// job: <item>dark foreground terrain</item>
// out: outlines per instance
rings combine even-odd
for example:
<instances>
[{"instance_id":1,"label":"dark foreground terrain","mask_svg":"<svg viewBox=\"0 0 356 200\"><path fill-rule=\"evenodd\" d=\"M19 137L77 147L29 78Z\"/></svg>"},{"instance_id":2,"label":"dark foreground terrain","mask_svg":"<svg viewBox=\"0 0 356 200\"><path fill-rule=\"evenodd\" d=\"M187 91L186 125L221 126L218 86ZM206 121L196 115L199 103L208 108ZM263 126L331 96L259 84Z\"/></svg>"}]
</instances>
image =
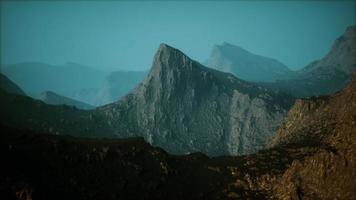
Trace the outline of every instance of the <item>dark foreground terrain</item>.
<instances>
[{"instance_id":1,"label":"dark foreground terrain","mask_svg":"<svg viewBox=\"0 0 356 200\"><path fill-rule=\"evenodd\" d=\"M153 147L140 138L106 140L108 139L88 139L42 134L1 126L0 143L1 164L0 185L1 199L353 199L356 195L356 75L344 90L330 97L321 97L298 101L290 112L289 116L271 142L270 148L251 155L231 157L216 157L210 158L200 153L178 156L168 154L159 148Z\"/></svg>"}]
</instances>

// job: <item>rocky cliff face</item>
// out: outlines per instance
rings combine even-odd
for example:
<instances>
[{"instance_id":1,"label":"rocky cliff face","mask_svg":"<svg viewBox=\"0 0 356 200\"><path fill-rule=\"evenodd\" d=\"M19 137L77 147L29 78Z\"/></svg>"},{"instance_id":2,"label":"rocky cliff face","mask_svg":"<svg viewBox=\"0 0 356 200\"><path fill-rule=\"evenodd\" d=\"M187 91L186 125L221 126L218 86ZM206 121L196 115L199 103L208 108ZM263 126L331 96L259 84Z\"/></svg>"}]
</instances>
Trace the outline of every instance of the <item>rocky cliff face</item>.
<instances>
[{"instance_id":1,"label":"rocky cliff face","mask_svg":"<svg viewBox=\"0 0 356 200\"><path fill-rule=\"evenodd\" d=\"M286 198L290 195L294 195L296 199L300 198L321 199L352 199L356 194L354 189L356 185L355 179L349 177L356 177L356 74L354 74L353 79L346 88L332 96L326 97L319 97L303 100L299 100L296 104L290 111L287 119L271 141L270 146L287 146L294 143L321 147L314 153L305 159L298 161L294 161L282 177L276 193L282 198Z\"/></svg>"},{"instance_id":2,"label":"rocky cliff face","mask_svg":"<svg viewBox=\"0 0 356 200\"><path fill-rule=\"evenodd\" d=\"M261 148L264 142L277 129L293 100L288 96L270 91L239 79L228 73L221 72L207 68L192 60L181 52L167 45L162 44L156 54L150 72L142 83L130 94L118 103L106 106L100 109L109 119L108 123L114 126L115 130L123 136L133 136L138 134L154 145L162 147L172 153L204 152L210 155L234 155L244 153L251 153Z\"/></svg>"},{"instance_id":3,"label":"rocky cliff face","mask_svg":"<svg viewBox=\"0 0 356 200\"><path fill-rule=\"evenodd\" d=\"M235 76L244 80L251 81L259 82L264 81L271 82L278 79L286 79L290 77L292 73L285 65L274 59L254 54L238 46L232 45L225 42L223 44L214 46L210 56L207 62L207 66L220 70L220 71L229 72L235 75Z\"/></svg>"},{"instance_id":4,"label":"rocky cliff face","mask_svg":"<svg viewBox=\"0 0 356 200\"><path fill-rule=\"evenodd\" d=\"M331 50L325 57L320 60L313 62L299 71L295 72L295 77L289 80L279 80L274 83L266 83L260 84L266 87L286 92L298 97L305 97L323 95L329 95L340 90L347 85L351 78L353 73L356 68L356 26L351 26L346 29L345 33L336 40Z\"/></svg>"}]
</instances>

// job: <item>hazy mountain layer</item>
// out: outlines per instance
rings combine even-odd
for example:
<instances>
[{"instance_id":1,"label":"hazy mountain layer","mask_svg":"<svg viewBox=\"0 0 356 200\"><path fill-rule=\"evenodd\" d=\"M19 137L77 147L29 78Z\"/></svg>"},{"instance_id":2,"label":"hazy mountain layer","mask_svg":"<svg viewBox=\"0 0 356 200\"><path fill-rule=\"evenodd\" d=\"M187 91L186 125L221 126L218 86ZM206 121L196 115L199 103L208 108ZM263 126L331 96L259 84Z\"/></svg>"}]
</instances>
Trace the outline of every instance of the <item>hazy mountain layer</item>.
<instances>
[{"instance_id":1,"label":"hazy mountain layer","mask_svg":"<svg viewBox=\"0 0 356 200\"><path fill-rule=\"evenodd\" d=\"M76 90L84 88L101 88L104 82L105 77L108 73L93 69L92 68L73 63L68 63L63 66L56 66L33 62L29 62L6 66L2 69L4 74L12 80L29 95L35 97L41 93L45 91L53 91L58 94L71 97L68 95L70 91Z\"/></svg>"},{"instance_id":2,"label":"hazy mountain layer","mask_svg":"<svg viewBox=\"0 0 356 200\"><path fill-rule=\"evenodd\" d=\"M3 72L22 88L31 96L38 99L41 97L40 94L46 91L52 91L58 94L90 105L99 106L114 102L118 100L123 96L127 94L141 81L142 81L146 73L144 72L125 71L105 72L81 65L73 63L68 63L63 66L54 66L41 63L30 62L6 66L3 68Z\"/></svg>"},{"instance_id":3,"label":"hazy mountain layer","mask_svg":"<svg viewBox=\"0 0 356 200\"><path fill-rule=\"evenodd\" d=\"M147 72L133 71L116 71L111 73L105 77L104 85L100 88L85 88L71 92L70 96L81 101L90 103L90 104L98 106L107 104L112 103L118 101L122 97L126 95L130 92L137 86L139 82L143 80Z\"/></svg>"},{"instance_id":4,"label":"hazy mountain layer","mask_svg":"<svg viewBox=\"0 0 356 200\"><path fill-rule=\"evenodd\" d=\"M95 107L85 103L59 95L53 92L49 91L44 91L46 92L41 93L39 99L48 104L55 105L63 105L74 106L77 108L86 110L89 109L94 109Z\"/></svg>"},{"instance_id":5,"label":"hazy mountain layer","mask_svg":"<svg viewBox=\"0 0 356 200\"><path fill-rule=\"evenodd\" d=\"M286 79L290 77L292 73L285 65L274 59L254 54L243 49L241 47L232 45L225 42L221 45L215 45L207 62L207 66L211 67L218 70L231 73L241 79L257 82L264 81L270 82L279 79Z\"/></svg>"},{"instance_id":6,"label":"hazy mountain layer","mask_svg":"<svg viewBox=\"0 0 356 200\"><path fill-rule=\"evenodd\" d=\"M347 29L343 35L336 40L330 52L323 58L310 64L299 71L296 72L294 78L290 80L282 80L275 83L268 83L260 84L263 86L286 92L298 97L305 97L319 95L326 95L331 94L343 88L347 84L356 68L356 26L352 26Z\"/></svg>"},{"instance_id":7,"label":"hazy mountain layer","mask_svg":"<svg viewBox=\"0 0 356 200\"><path fill-rule=\"evenodd\" d=\"M117 103L106 106L99 109L107 116L108 122L121 136L142 136L153 145L162 147L172 153L184 153L200 151L212 155L233 155L254 152L262 147L264 143L279 126L293 100L289 96L273 92L236 78L232 74L221 72L207 68L192 60L177 49L162 44L157 52L150 72L143 82L130 94Z\"/></svg>"}]
</instances>

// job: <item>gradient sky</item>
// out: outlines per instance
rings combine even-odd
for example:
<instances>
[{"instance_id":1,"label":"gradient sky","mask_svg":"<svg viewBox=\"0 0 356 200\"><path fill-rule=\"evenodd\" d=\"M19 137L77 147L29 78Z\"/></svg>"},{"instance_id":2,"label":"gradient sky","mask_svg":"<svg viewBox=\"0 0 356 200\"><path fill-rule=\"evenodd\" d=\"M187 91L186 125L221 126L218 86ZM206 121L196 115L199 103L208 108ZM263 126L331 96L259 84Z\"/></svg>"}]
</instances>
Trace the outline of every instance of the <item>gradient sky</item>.
<instances>
[{"instance_id":1,"label":"gradient sky","mask_svg":"<svg viewBox=\"0 0 356 200\"><path fill-rule=\"evenodd\" d=\"M154 53L162 41L180 49L191 57L199 61L206 61L214 44L219 44L224 41L238 45L254 53L278 59L292 69L298 69L312 61L320 58L328 52L335 39L343 33L347 26L356 25L356 1L204 1L132 1L92 1L88 2L80 1L43 1L21 2L1 1L1 64L8 64L27 61L36 61L59 65L69 62L74 62L104 69L118 68L128 70L144 70L150 68Z\"/></svg>"}]
</instances>

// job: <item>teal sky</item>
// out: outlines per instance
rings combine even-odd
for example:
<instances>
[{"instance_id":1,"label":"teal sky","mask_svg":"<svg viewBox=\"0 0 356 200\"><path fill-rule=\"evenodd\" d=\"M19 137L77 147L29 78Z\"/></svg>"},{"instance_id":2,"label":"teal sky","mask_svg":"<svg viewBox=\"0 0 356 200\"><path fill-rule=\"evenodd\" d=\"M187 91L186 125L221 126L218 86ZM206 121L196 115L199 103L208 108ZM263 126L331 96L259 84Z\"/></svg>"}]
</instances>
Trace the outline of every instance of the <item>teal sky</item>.
<instances>
[{"instance_id":1,"label":"teal sky","mask_svg":"<svg viewBox=\"0 0 356 200\"><path fill-rule=\"evenodd\" d=\"M129 70L144 70L150 67L154 54L160 43L164 42L180 49L191 57L199 61L203 61L207 59L214 44L219 44L225 41L242 47L254 53L278 59L292 69L299 69L314 60L320 58L328 52L335 39L343 33L347 26L356 25L356 1L201 1L89 1L42 1L22 2L1 1L1 64L10 64L28 61L37 61L52 64L63 64L67 62L74 62L104 69L115 68Z\"/></svg>"}]
</instances>

